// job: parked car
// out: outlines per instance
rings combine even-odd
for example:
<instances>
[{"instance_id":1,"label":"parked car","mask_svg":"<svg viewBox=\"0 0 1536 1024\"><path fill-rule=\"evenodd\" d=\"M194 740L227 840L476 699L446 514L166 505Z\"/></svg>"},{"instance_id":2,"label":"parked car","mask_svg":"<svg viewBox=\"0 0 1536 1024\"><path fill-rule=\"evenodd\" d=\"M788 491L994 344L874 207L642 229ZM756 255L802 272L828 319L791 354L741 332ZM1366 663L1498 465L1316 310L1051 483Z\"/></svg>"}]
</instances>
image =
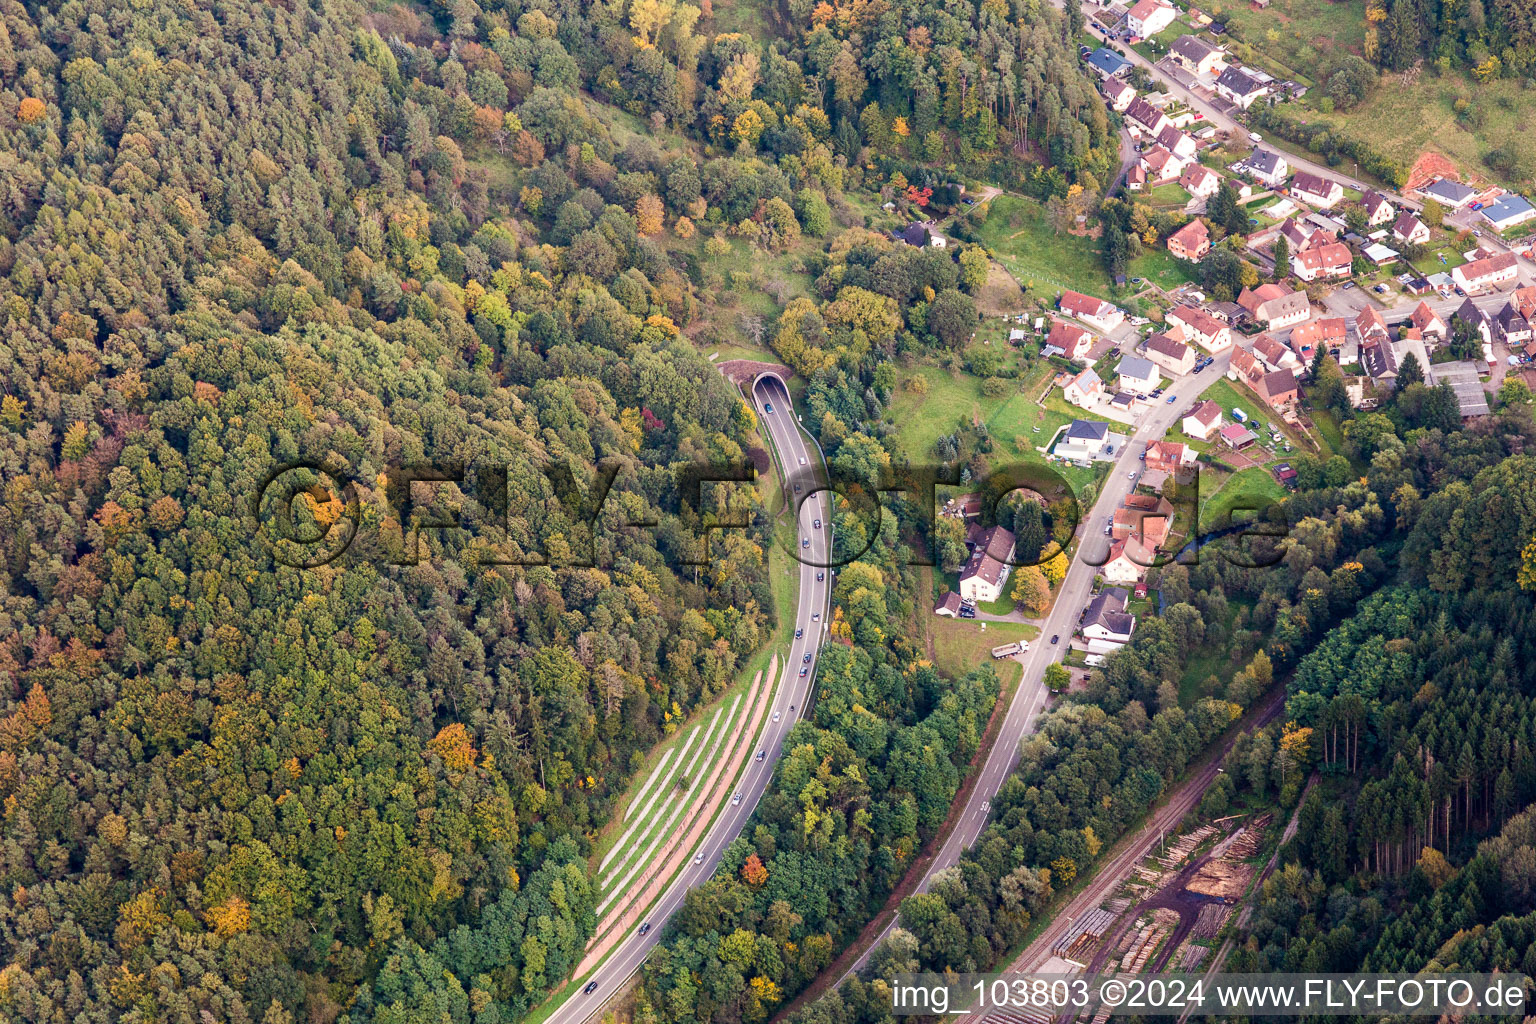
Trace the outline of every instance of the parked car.
<instances>
[{"instance_id":1,"label":"parked car","mask_svg":"<svg viewBox=\"0 0 1536 1024\"><path fill-rule=\"evenodd\" d=\"M1166 399L1166 404L1174 404L1176 400L1177 396L1171 395Z\"/></svg>"}]
</instances>

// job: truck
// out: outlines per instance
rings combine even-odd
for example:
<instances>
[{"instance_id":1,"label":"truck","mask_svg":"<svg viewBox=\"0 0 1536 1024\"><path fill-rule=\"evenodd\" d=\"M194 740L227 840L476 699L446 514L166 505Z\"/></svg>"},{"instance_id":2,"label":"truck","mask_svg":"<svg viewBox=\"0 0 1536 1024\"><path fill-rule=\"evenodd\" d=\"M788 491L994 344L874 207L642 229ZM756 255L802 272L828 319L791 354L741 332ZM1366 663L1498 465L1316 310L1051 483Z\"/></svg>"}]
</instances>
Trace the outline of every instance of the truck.
<instances>
[{"instance_id":1,"label":"truck","mask_svg":"<svg viewBox=\"0 0 1536 1024\"><path fill-rule=\"evenodd\" d=\"M1240 423L1246 422L1248 418L1246 413L1240 407L1232 407L1231 414L1234 420Z\"/></svg>"},{"instance_id":2,"label":"truck","mask_svg":"<svg viewBox=\"0 0 1536 1024\"><path fill-rule=\"evenodd\" d=\"M1023 649L1019 642L1014 642L992 648L991 654L994 659L999 659L1009 657L1020 653Z\"/></svg>"}]
</instances>

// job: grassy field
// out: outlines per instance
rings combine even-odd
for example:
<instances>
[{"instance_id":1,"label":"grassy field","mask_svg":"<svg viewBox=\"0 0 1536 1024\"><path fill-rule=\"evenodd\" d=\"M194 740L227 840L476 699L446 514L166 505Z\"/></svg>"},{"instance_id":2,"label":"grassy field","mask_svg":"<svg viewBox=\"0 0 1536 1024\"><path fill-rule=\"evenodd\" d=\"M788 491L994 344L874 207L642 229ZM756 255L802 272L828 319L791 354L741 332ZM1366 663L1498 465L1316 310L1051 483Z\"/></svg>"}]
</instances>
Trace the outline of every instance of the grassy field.
<instances>
[{"instance_id":1,"label":"grassy field","mask_svg":"<svg viewBox=\"0 0 1536 1024\"><path fill-rule=\"evenodd\" d=\"M1229 476L1216 492L1202 503L1200 519L1203 529L1220 528L1228 524L1227 515L1234 509L1261 509L1269 503L1284 497L1288 493L1265 467L1249 467ZM1239 518L1252 518L1255 513L1237 512Z\"/></svg>"},{"instance_id":2,"label":"grassy field","mask_svg":"<svg viewBox=\"0 0 1536 1024\"><path fill-rule=\"evenodd\" d=\"M1142 246L1141 254L1128 263L1128 276L1142 278L1155 284L1166 291L1196 280L1192 266L1177 259L1161 244L1153 247Z\"/></svg>"},{"instance_id":3,"label":"grassy field","mask_svg":"<svg viewBox=\"0 0 1536 1024\"><path fill-rule=\"evenodd\" d=\"M927 381L927 392L919 395L900 385L888 413L898 428L909 455L915 460L931 458L935 441L941 436L954 432L961 423L969 423L974 417L988 422L996 410L1010 400L1010 396L991 397L981 394L981 380L963 371L952 372L938 366L922 365L905 374L903 378L918 375Z\"/></svg>"},{"instance_id":4,"label":"grassy field","mask_svg":"<svg viewBox=\"0 0 1536 1024\"><path fill-rule=\"evenodd\" d=\"M1355 5L1334 3L1329 0L1274 0L1266 10L1254 10L1244 3L1221 9L1221 16L1253 52L1242 56L1253 59L1272 73L1283 71L1285 77L1295 77L1307 84L1313 84L1307 70L1316 67L1321 54L1335 47L1358 53L1363 47L1364 27L1361 9Z\"/></svg>"},{"instance_id":5,"label":"grassy field","mask_svg":"<svg viewBox=\"0 0 1536 1024\"><path fill-rule=\"evenodd\" d=\"M989 202L986 220L978 232L978 237L1025 289L1036 294L1054 294L1067 288L1113 298L1112 284L1099 256L1097 240L1063 233L1056 236L1047 224L1042 204L1025 198L1003 195Z\"/></svg>"},{"instance_id":6,"label":"grassy field","mask_svg":"<svg viewBox=\"0 0 1536 1024\"><path fill-rule=\"evenodd\" d=\"M1039 635L1039 629L1032 625L1010 622L988 622L932 616L930 627L935 666L948 675L957 677L989 660L992 647L1016 641L1035 641Z\"/></svg>"},{"instance_id":7,"label":"grassy field","mask_svg":"<svg viewBox=\"0 0 1536 1024\"><path fill-rule=\"evenodd\" d=\"M1181 208L1188 203L1191 197L1189 192L1177 183L1170 181L1156 187L1146 193L1146 198L1153 206L1166 207L1177 207Z\"/></svg>"}]
</instances>

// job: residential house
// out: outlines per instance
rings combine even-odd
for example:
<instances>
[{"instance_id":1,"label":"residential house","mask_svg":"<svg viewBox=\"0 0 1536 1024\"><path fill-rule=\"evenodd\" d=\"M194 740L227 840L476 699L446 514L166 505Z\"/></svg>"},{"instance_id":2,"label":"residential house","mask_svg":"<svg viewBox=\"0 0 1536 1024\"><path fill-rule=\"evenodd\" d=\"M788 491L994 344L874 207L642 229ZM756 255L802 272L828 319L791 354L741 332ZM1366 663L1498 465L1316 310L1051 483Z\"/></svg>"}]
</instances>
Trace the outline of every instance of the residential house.
<instances>
[{"instance_id":1,"label":"residential house","mask_svg":"<svg viewBox=\"0 0 1536 1024\"><path fill-rule=\"evenodd\" d=\"M1367 215L1367 226L1378 226L1394 219L1396 210L1392 203L1382 194L1374 190L1367 190L1362 197L1362 205Z\"/></svg>"},{"instance_id":2,"label":"residential house","mask_svg":"<svg viewBox=\"0 0 1536 1024\"><path fill-rule=\"evenodd\" d=\"M1143 152L1139 164L1146 172L1149 185L1154 187L1177 180L1186 163L1161 145L1154 145Z\"/></svg>"},{"instance_id":3,"label":"residential house","mask_svg":"<svg viewBox=\"0 0 1536 1024\"><path fill-rule=\"evenodd\" d=\"M1536 217L1536 209L1523 195L1508 193L1492 203L1487 204L1479 211L1481 217L1485 220L1498 232L1523 223Z\"/></svg>"},{"instance_id":4,"label":"residential house","mask_svg":"<svg viewBox=\"0 0 1536 1024\"><path fill-rule=\"evenodd\" d=\"M1107 47L1101 47L1087 56L1086 63L1105 80L1121 76L1132 66L1129 60L1114 50Z\"/></svg>"},{"instance_id":5,"label":"residential house","mask_svg":"<svg viewBox=\"0 0 1536 1024\"><path fill-rule=\"evenodd\" d=\"M937 603L934 609L934 614L938 616L945 616L953 618L958 617L962 606L962 599L959 593L955 591L950 591Z\"/></svg>"},{"instance_id":6,"label":"residential house","mask_svg":"<svg viewBox=\"0 0 1536 1024\"><path fill-rule=\"evenodd\" d=\"M930 247L942 249L947 247L947 240L939 233L931 222L912 222L901 232L900 237L906 244L916 247Z\"/></svg>"},{"instance_id":7,"label":"residential house","mask_svg":"<svg viewBox=\"0 0 1536 1024\"><path fill-rule=\"evenodd\" d=\"M1108 332L1119 326L1124 321L1124 313L1119 308L1105 300L1068 290L1063 292L1058 302L1058 307L1063 313L1077 318L1103 332Z\"/></svg>"},{"instance_id":8,"label":"residential house","mask_svg":"<svg viewBox=\"0 0 1536 1024\"><path fill-rule=\"evenodd\" d=\"M1295 218L1286 218L1277 229L1278 234L1286 240L1293 254L1337 240L1330 232Z\"/></svg>"},{"instance_id":9,"label":"residential house","mask_svg":"<svg viewBox=\"0 0 1536 1024\"><path fill-rule=\"evenodd\" d=\"M1065 385L1063 389L1065 400L1070 404L1084 408L1092 408L1104 397L1104 388L1101 380L1092 368L1084 370Z\"/></svg>"},{"instance_id":10,"label":"residential house","mask_svg":"<svg viewBox=\"0 0 1536 1024\"><path fill-rule=\"evenodd\" d=\"M1181 419L1181 430L1185 435L1207 442L1215 432L1220 429L1223 421L1223 410L1215 401L1205 400L1186 413Z\"/></svg>"},{"instance_id":11,"label":"residential house","mask_svg":"<svg viewBox=\"0 0 1536 1024\"><path fill-rule=\"evenodd\" d=\"M1146 38L1157 34L1170 25L1175 18L1177 10L1169 0L1138 0L1127 13L1126 24L1132 35Z\"/></svg>"},{"instance_id":12,"label":"residential house","mask_svg":"<svg viewBox=\"0 0 1536 1024\"><path fill-rule=\"evenodd\" d=\"M1074 420L1066 428L1053 450L1053 454L1074 462L1086 464L1103 454L1110 443L1107 423L1102 421Z\"/></svg>"},{"instance_id":13,"label":"residential house","mask_svg":"<svg viewBox=\"0 0 1536 1024\"><path fill-rule=\"evenodd\" d=\"M1272 473L1277 482L1288 489L1295 489L1298 476L1297 472L1288 462L1283 462L1272 465Z\"/></svg>"},{"instance_id":14,"label":"residential house","mask_svg":"<svg viewBox=\"0 0 1536 1024\"><path fill-rule=\"evenodd\" d=\"M1053 317L1051 321L1051 328L1046 340L1047 347L1056 347L1068 359L1081 362L1087 360L1093 344L1093 335L1085 328L1058 320Z\"/></svg>"},{"instance_id":15,"label":"residential house","mask_svg":"<svg viewBox=\"0 0 1536 1024\"><path fill-rule=\"evenodd\" d=\"M1300 280L1310 282L1315 280L1348 277L1352 269L1353 255L1346 244L1334 242L1318 247L1305 250L1292 257L1292 273Z\"/></svg>"},{"instance_id":16,"label":"residential house","mask_svg":"<svg viewBox=\"0 0 1536 1024\"><path fill-rule=\"evenodd\" d=\"M1117 650L1129 642L1135 627L1135 616L1126 611L1129 594L1123 587L1107 587L1092 599L1085 610L1081 622L1081 631L1091 654L1106 654Z\"/></svg>"},{"instance_id":17,"label":"residential house","mask_svg":"<svg viewBox=\"0 0 1536 1024\"><path fill-rule=\"evenodd\" d=\"M1000 526L994 526L979 533L973 545L971 554L959 575L959 592L962 598L980 603L996 601L1000 598L1010 572L1009 561L1012 557L1015 541L1014 534Z\"/></svg>"},{"instance_id":18,"label":"residential house","mask_svg":"<svg viewBox=\"0 0 1536 1024\"><path fill-rule=\"evenodd\" d=\"M1147 174L1141 163L1137 162L1128 168L1126 174L1126 188L1130 191L1140 191L1145 188L1147 181Z\"/></svg>"},{"instance_id":19,"label":"residential house","mask_svg":"<svg viewBox=\"0 0 1536 1024\"><path fill-rule=\"evenodd\" d=\"M1471 203L1480 190L1447 178L1438 178L1419 190L1425 197L1435 199L1441 206L1449 210L1457 210Z\"/></svg>"},{"instance_id":20,"label":"residential house","mask_svg":"<svg viewBox=\"0 0 1536 1024\"><path fill-rule=\"evenodd\" d=\"M1252 317L1248 310L1235 302L1227 301L1207 301L1204 306L1215 316L1231 326L1238 327L1251 321Z\"/></svg>"},{"instance_id":21,"label":"residential house","mask_svg":"<svg viewBox=\"0 0 1536 1024\"><path fill-rule=\"evenodd\" d=\"M1167 248L1174 257L1197 264L1211 249L1209 230L1202 219L1197 217L1188 224L1171 234L1166 241Z\"/></svg>"},{"instance_id":22,"label":"residential house","mask_svg":"<svg viewBox=\"0 0 1536 1024\"><path fill-rule=\"evenodd\" d=\"M1182 443L1170 441L1155 441L1147 446L1145 462L1147 469L1171 473L1177 472L1194 460L1194 451Z\"/></svg>"},{"instance_id":23,"label":"residential house","mask_svg":"<svg viewBox=\"0 0 1536 1024\"><path fill-rule=\"evenodd\" d=\"M1367 306L1356 316L1356 328L1362 344L1374 341L1387 341L1390 336L1384 320L1379 312L1372 306Z\"/></svg>"},{"instance_id":24,"label":"residential house","mask_svg":"<svg viewBox=\"0 0 1536 1024\"><path fill-rule=\"evenodd\" d=\"M1118 384L1121 391L1144 394L1156 389L1161 380L1161 375L1157 367L1148 359L1126 354L1121 360L1117 368Z\"/></svg>"},{"instance_id":25,"label":"residential house","mask_svg":"<svg viewBox=\"0 0 1536 1024\"><path fill-rule=\"evenodd\" d=\"M1163 111L1154 106L1141 95L1131 101L1125 112L1126 118L1141 130L1154 138L1171 123Z\"/></svg>"},{"instance_id":26,"label":"residential house","mask_svg":"<svg viewBox=\"0 0 1536 1024\"><path fill-rule=\"evenodd\" d=\"M1164 333L1155 333L1147 339L1144 348L1144 353L1147 359L1172 375L1183 376L1193 371L1196 358L1194 350L1190 347Z\"/></svg>"},{"instance_id":27,"label":"residential house","mask_svg":"<svg viewBox=\"0 0 1536 1024\"><path fill-rule=\"evenodd\" d=\"M1428 306L1427 302L1421 301L1410 316L1409 321L1425 337L1434 336L1443 342L1448 336L1448 324Z\"/></svg>"},{"instance_id":28,"label":"residential house","mask_svg":"<svg viewBox=\"0 0 1536 1024\"><path fill-rule=\"evenodd\" d=\"M1466 263L1453 269L1452 276L1457 286L1467 294L1478 294L1496 289L1500 285L1516 278L1518 271L1516 254L1508 252Z\"/></svg>"},{"instance_id":29,"label":"residential house","mask_svg":"<svg viewBox=\"0 0 1536 1024\"><path fill-rule=\"evenodd\" d=\"M1533 337L1532 326L1528 318L1522 315L1515 303L1506 303L1493 318L1495 334L1509 348L1519 348L1531 341Z\"/></svg>"},{"instance_id":30,"label":"residential house","mask_svg":"<svg viewBox=\"0 0 1536 1024\"><path fill-rule=\"evenodd\" d=\"M1166 314L1167 321L1178 325L1189 339L1214 354L1224 351L1231 345L1231 330L1229 326L1202 309L1189 306L1178 306Z\"/></svg>"},{"instance_id":31,"label":"residential house","mask_svg":"<svg viewBox=\"0 0 1536 1024\"><path fill-rule=\"evenodd\" d=\"M1294 351L1313 353L1321 346L1330 352L1343 347L1347 339L1347 322L1344 317L1313 319L1294 328L1291 335L1291 344ZM1303 361L1310 365L1312 355L1303 356Z\"/></svg>"},{"instance_id":32,"label":"residential house","mask_svg":"<svg viewBox=\"0 0 1536 1024\"><path fill-rule=\"evenodd\" d=\"M1269 334L1262 334L1254 340L1253 349L1254 354L1263 364L1267 371L1285 370L1298 377L1306 368L1290 347Z\"/></svg>"},{"instance_id":33,"label":"residential house","mask_svg":"<svg viewBox=\"0 0 1536 1024\"><path fill-rule=\"evenodd\" d=\"M1407 357L1411 354L1426 374L1431 366L1429 356L1422 341L1410 338L1401 338L1396 341L1389 341L1374 337L1369 342L1362 340L1360 352L1360 367L1372 380L1384 385L1391 385L1396 379Z\"/></svg>"},{"instance_id":34,"label":"residential house","mask_svg":"<svg viewBox=\"0 0 1536 1024\"><path fill-rule=\"evenodd\" d=\"M1239 346L1234 349L1228 365L1227 375L1229 379L1253 386L1269 370L1251 349Z\"/></svg>"},{"instance_id":35,"label":"residential house","mask_svg":"<svg viewBox=\"0 0 1536 1024\"><path fill-rule=\"evenodd\" d=\"M1336 181L1305 171L1299 171L1292 180L1290 186L1290 194L1317 208L1330 209L1343 198L1343 188Z\"/></svg>"},{"instance_id":36,"label":"residential house","mask_svg":"<svg viewBox=\"0 0 1536 1024\"><path fill-rule=\"evenodd\" d=\"M1509 301L1515 304L1520 313L1529 320L1536 320L1536 286L1516 287L1511 294Z\"/></svg>"},{"instance_id":37,"label":"residential house","mask_svg":"<svg viewBox=\"0 0 1536 1024\"><path fill-rule=\"evenodd\" d=\"M1255 288L1244 288L1236 300L1256 321L1267 322L1270 330L1278 330L1305 322L1311 315L1310 303L1304 292L1293 290L1276 283L1264 283Z\"/></svg>"},{"instance_id":38,"label":"residential house","mask_svg":"<svg viewBox=\"0 0 1536 1024\"><path fill-rule=\"evenodd\" d=\"M1111 109L1117 112L1124 112L1131 102L1137 95L1135 88L1126 82L1118 78L1109 78L1101 86L1101 91Z\"/></svg>"},{"instance_id":39,"label":"residential house","mask_svg":"<svg viewBox=\"0 0 1536 1024\"><path fill-rule=\"evenodd\" d=\"M1197 154L1198 148L1194 138L1171 125L1157 133L1157 143L1167 149L1182 161L1193 160Z\"/></svg>"},{"instance_id":40,"label":"residential house","mask_svg":"<svg viewBox=\"0 0 1536 1024\"><path fill-rule=\"evenodd\" d=\"M1452 321L1458 318L1473 328L1485 345L1491 342L1493 334L1493 318L1475 304L1476 303L1468 296L1452 315Z\"/></svg>"},{"instance_id":41,"label":"residential house","mask_svg":"<svg viewBox=\"0 0 1536 1024\"><path fill-rule=\"evenodd\" d=\"M1135 537L1128 538L1113 541L1110 547L1109 558L1100 570L1101 575L1110 583L1134 583L1140 580L1155 559L1155 554L1151 551Z\"/></svg>"},{"instance_id":42,"label":"residential house","mask_svg":"<svg viewBox=\"0 0 1536 1024\"><path fill-rule=\"evenodd\" d=\"M1214 86L1215 92L1223 98L1245 110L1267 91L1267 86L1249 71L1234 65L1229 65L1216 80Z\"/></svg>"},{"instance_id":43,"label":"residential house","mask_svg":"<svg viewBox=\"0 0 1536 1024\"><path fill-rule=\"evenodd\" d=\"M1254 390L1272 409L1278 412L1285 413L1292 409L1299 400L1299 389L1295 374L1290 368L1267 372L1259 381Z\"/></svg>"},{"instance_id":44,"label":"residential house","mask_svg":"<svg viewBox=\"0 0 1536 1024\"><path fill-rule=\"evenodd\" d=\"M1191 163L1184 169L1178 183L1195 198L1207 198L1216 193L1220 184L1220 176L1210 169L1198 163Z\"/></svg>"},{"instance_id":45,"label":"residential house","mask_svg":"<svg viewBox=\"0 0 1536 1024\"><path fill-rule=\"evenodd\" d=\"M1290 172L1289 166L1283 157L1274 152L1256 148L1245 158L1231 165L1233 169L1246 174L1272 188L1278 187L1286 181Z\"/></svg>"},{"instance_id":46,"label":"residential house","mask_svg":"<svg viewBox=\"0 0 1536 1024\"><path fill-rule=\"evenodd\" d=\"M1169 46L1169 58L1193 75L1205 75L1219 70L1225 66L1225 55L1222 49L1195 36L1186 34L1179 37Z\"/></svg>"},{"instance_id":47,"label":"residential house","mask_svg":"<svg viewBox=\"0 0 1536 1024\"><path fill-rule=\"evenodd\" d=\"M1431 236L1431 229L1412 210L1404 210L1398 216L1392 225L1392 237L1402 242L1414 244L1424 244L1428 242Z\"/></svg>"}]
</instances>

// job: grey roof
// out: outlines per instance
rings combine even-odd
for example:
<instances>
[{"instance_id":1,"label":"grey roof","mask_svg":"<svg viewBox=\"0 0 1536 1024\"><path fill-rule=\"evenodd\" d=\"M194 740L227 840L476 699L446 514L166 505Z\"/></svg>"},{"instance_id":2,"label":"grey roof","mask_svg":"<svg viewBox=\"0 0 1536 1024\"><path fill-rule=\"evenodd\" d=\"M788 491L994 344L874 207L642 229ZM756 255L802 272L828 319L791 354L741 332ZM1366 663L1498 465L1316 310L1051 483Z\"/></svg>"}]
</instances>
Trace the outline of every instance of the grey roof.
<instances>
[{"instance_id":1,"label":"grey roof","mask_svg":"<svg viewBox=\"0 0 1536 1024\"><path fill-rule=\"evenodd\" d=\"M1101 421L1075 420L1068 427L1065 436L1065 440L1081 440L1102 441L1108 438L1108 423Z\"/></svg>"},{"instance_id":2,"label":"grey roof","mask_svg":"<svg viewBox=\"0 0 1536 1024\"><path fill-rule=\"evenodd\" d=\"M1442 178L1423 188L1422 192L1439 200L1449 202L1455 205L1461 205L1477 194L1477 189L1462 183Z\"/></svg>"},{"instance_id":3,"label":"grey roof","mask_svg":"<svg viewBox=\"0 0 1536 1024\"><path fill-rule=\"evenodd\" d=\"M1262 83L1243 69L1234 65L1228 67L1217 79L1217 85L1239 95L1250 95L1260 92L1264 87Z\"/></svg>"},{"instance_id":4,"label":"grey roof","mask_svg":"<svg viewBox=\"0 0 1536 1024\"><path fill-rule=\"evenodd\" d=\"M1127 355L1122 358L1117 368L1117 373L1123 376L1127 375L1141 379L1154 378L1158 376L1153 363L1149 360L1135 356Z\"/></svg>"},{"instance_id":5,"label":"grey roof","mask_svg":"<svg viewBox=\"0 0 1536 1024\"><path fill-rule=\"evenodd\" d=\"M1267 175L1277 173L1284 160L1279 154L1267 150L1256 149L1242 162L1247 166L1257 172Z\"/></svg>"},{"instance_id":6,"label":"grey roof","mask_svg":"<svg viewBox=\"0 0 1536 1024\"><path fill-rule=\"evenodd\" d=\"M1101 47L1086 58L1088 63L1104 74L1109 75L1114 75L1130 65L1130 62L1118 53L1106 47Z\"/></svg>"},{"instance_id":7,"label":"grey roof","mask_svg":"<svg viewBox=\"0 0 1536 1024\"><path fill-rule=\"evenodd\" d=\"M1495 202L1487 205L1481 212L1484 217L1495 223L1511 217L1529 214L1533 209L1532 205L1524 196L1516 194L1507 194Z\"/></svg>"},{"instance_id":8,"label":"grey roof","mask_svg":"<svg viewBox=\"0 0 1536 1024\"><path fill-rule=\"evenodd\" d=\"M1085 610L1082 626L1102 625L1117 633L1124 634L1130 633L1134 623L1134 617L1125 612L1129 594L1123 587L1107 587L1092 599Z\"/></svg>"},{"instance_id":9,"label":"grey roof","mask_svg":"<svg viewBox=\"0 0 1536 1024\"><path fill-rule=\"evenodd\" d=\"M1218 47L1209 44L1195 36L1186 34L1178 38L1169 48L1171 53L1176 54L1192 62L1197 63L1217 51Z\"/></svg>"}]
</instances>

